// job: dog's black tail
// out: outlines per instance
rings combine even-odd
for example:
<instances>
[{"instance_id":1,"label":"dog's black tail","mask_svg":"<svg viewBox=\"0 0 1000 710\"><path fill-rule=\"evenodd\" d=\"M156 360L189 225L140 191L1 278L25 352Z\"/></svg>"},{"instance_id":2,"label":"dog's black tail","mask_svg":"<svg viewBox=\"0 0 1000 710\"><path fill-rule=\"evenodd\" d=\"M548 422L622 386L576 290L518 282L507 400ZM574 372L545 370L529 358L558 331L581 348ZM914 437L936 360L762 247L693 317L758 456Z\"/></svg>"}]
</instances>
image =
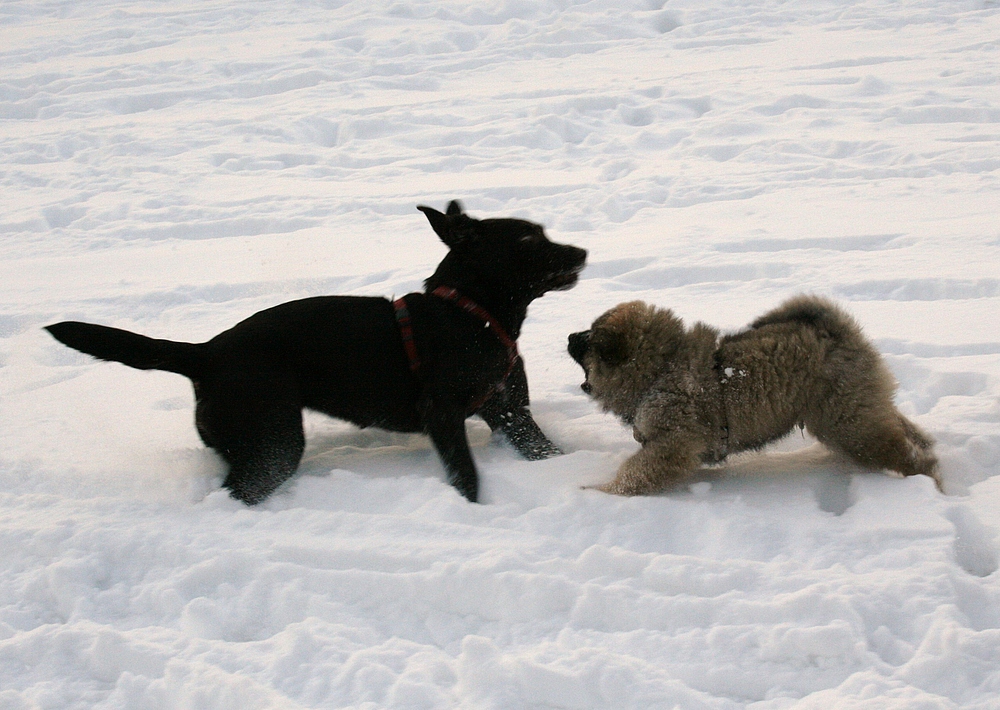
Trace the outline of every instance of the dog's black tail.
<instances>
[{"instance_id":1,"label":"dog's black tail","mask_svg":"<svg viewBox=\"0 0 1000 710\"><path fill-rule=\"evenodd\" d=\"M151 338L117 328L72 321L68 321L46 326L51 335L67 346L102 360L119 362L134 368L146 370L152 369L172 372L192 378L198 377L205 365L204 345Z\"/></svg>"}]
</instances>

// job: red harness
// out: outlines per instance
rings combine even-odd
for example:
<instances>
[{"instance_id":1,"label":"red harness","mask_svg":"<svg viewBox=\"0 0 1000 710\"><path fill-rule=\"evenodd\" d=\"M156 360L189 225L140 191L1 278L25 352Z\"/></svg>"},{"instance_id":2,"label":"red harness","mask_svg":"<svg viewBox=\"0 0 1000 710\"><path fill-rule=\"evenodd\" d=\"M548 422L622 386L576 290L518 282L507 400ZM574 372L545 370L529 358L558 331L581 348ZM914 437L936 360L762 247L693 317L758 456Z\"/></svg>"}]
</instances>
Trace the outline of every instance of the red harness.
<instances>
[{"instance_id":1,"label":"red harness","mask_svg":"<svg viewBox=\"0 0 1000 710\"><path fill-rule=\"evenodd\" d=\"M430 293L435 296L456 303L459 307L483 321L507 349L508 367L498 385L483 398L472 405L477 410L494 392L502 390L505 382L520 358L516 343L489 313L473 301L463 296L455 289L440 285ZM415 373L419 371L421 364L414 339L411 319L404 296L392 301L399 326L404 347L409 363L410 370Z\"/></svg>"}]
</instances>

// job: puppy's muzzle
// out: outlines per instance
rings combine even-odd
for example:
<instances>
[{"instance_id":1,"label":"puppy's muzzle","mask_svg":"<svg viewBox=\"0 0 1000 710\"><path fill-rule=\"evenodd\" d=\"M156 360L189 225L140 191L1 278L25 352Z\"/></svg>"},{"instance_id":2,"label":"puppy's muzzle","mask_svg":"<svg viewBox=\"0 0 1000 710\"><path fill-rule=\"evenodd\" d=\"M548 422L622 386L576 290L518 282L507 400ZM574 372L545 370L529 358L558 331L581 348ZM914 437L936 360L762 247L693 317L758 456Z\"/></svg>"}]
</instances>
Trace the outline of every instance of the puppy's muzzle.
<instances>
[{"instance_id":1,"label":"puppy's muzzle","mask_svg":"<svg viewBox=\"0 0 1000 710\"><path fill-rule=\"evenodd\" d=\"M589 377L584 364L583 359L590 348L590 330L570 334L568 338L568 352L574 360L584 368L585 376ZM589 381L585 381L580 388L588 395L592 393L592 387Z\"/></svg>"},{"instance_id":2,"label":"puppy's muzzle","mask_svg":"<svg viewBox=\"0 0 1000 710\"><path fill-rule=\"evenodd\" d=\"M583 367L583 359L590 347L590 340L591 332L588 330L570 334L568 337L568 351L572 358Z\"/></svg>"}]
</instances>

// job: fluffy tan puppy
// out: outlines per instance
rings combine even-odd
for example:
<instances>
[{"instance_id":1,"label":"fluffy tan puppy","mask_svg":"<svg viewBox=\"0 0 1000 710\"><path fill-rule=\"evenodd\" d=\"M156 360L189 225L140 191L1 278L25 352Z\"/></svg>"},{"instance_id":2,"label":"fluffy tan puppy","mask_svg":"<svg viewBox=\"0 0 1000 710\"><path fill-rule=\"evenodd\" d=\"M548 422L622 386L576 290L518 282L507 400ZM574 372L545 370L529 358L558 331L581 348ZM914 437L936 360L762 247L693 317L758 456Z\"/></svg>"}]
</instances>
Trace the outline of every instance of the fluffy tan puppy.
<instances>
[{"instance_id":1,"label":"fluffy tan puppy","mask_svg":"<svg viewBox=\"0 0 1000 710\"><path fill-rule=\"evenodd\" d=\"M582 388L603 406L629 424L642 449L623 463L614 480L598 489L621 495L647 495L684 481L703 463L717 463L731 453L761 448L799 426L805 428L822 443L867 468L892 470L905 475L929 475L942 490L932 440L893 406L896 382L881 358L853 318L827 299L805 295L793 298L753 322L747 330L720 337L718 330L699 322L688 329L672 312L637 301L619 304L596 319L590 330L569 335L569 352L587 374Z\"/></svg>"}]
</instances>

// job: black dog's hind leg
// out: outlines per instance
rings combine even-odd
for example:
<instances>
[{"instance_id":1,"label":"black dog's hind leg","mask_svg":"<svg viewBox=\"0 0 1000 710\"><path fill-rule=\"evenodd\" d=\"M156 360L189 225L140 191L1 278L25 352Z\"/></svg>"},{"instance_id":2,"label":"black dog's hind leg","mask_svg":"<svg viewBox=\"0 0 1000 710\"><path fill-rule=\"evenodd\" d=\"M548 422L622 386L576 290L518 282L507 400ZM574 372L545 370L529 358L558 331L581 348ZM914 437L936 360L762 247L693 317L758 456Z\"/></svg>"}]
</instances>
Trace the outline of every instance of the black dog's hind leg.
<instances>
[{"instance_id":1,"label":"black dog's hind leg","mask_svg":"<svg viewBox=\"0 0 1000 710\"><path fill-rule=\"evenodd\" d=\"M249 505L254 505L264 500L284 482L293 476L296 471L304 449L304 439L299 423L297 435L288 428L283 432L277 431L268 432L245 443L241 448L227 452L226 458L230 461L230 470L223 483L223 487L229 489L231 496Z\"/></svg>"},{"instance_id":2,"label":"black dog's hind leg","mask_svg":"<svg viewBox=\"0 0 1000 710\"><path fill-rule=\"evenodd\" d=\"M540 429L530 413L527 377L522 360L518 360L507 379L503 390L496 393L481 407L478 413L494 432L499 431L523 457L529 460L539 460L563 454L562 450L552 443Z\"/></svg>"},{"instance_id":3,"label":"black dog's hind leg","mask_svg":"<svg viewBox=\"0 0 1000 710\"><path fill-rule=\"evenodd\" d=\"M478 502L478 476L469 446L465 426L465 415L459 408L442 407L428 404L422 406L424 425L445 467L448 482L472 503Z\"/></svg>"},{"instance_id":4,"label":"black dog's hind leg","mask_svg":"<svg viewBox=\"0 0 1000 710\"><path fill-rule=\"evenodd\" d=\"M302 422L301 407L294 396L295 384L279 379L260 378L254 381L230 381L208 388L202 385L197 388L199 397L196 412L196 425L202 439L229 463L229 471L222 485L229 490L231 496L251 506L262 501L296 472L305 444Z\"/></svg>"}]
</instances>

